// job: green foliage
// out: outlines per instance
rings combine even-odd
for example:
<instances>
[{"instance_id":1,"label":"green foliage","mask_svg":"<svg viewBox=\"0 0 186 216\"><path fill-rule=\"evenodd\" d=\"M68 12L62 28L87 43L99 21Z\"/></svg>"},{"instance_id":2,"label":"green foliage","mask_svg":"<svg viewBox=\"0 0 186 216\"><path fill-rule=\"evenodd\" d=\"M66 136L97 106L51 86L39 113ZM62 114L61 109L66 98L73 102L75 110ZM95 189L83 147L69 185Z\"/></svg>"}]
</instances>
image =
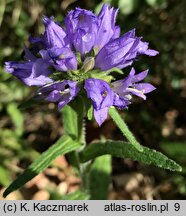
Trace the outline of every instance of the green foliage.
<instances>
[{"instance_id":1,"label":"green foliage","mask_svg":"<svg viewBox=\"0 0 186 216\"><path fill-rule=\"evenodd\" d=\"M61 195L56 191L49 191L50 193L50 200L86 200L90 199L90 195L86 192L81 190L77 190L77 191L69 193L65 195Z\"/></svg>"},{"instance_id":2,"label":"green foliage","mask_svg":"<svg viewBox=\"0 0 186 216\"><path fill-rule=\"evenodd\" d=\"M169 155L172 157L176 158L180 161L185 161L186 163L186 156L185 158L186 152L185 143L186 145L186 143L180 142L162 142L161 144L161 148Z\"/></svg>"},{"instance_id":3,"label":"green foliage","mask_svg":"<svg viewBox=\"0 0 186 216\"><path fill-rule=\"evenodd\" d=\"M65 135L66 134L70 136L83 144L85 141L85 134L83 122L84 108L84 103L82 98L78 97L76 100L71 102L70 105L66 105L62 110L63 116L63 121Z\"/></svg>"},{"instance_id":4,"label":"green foliage","mask_svg":"<svg viewBox=\"0 0 186 216\"><path fill-rule=\"evenodd\" d=\"M26 109L40 105L43 101L40 101L42 100L36 97L38 96L34 96L24 101L18 106L19 110L26 110Z\"/></svg>"},{"instance_id":5,"label":"green foliage","mask_svg":"<svg viewBox=\"0 0 186 216\"><path fill-rule=\"evenodd\" d=\"M124 121L119 114L117 110L113 107L112 106L109 110L109 114L112 118L116 124L123 134L128 140L137 150L142 152L143 150L143 148L135 138L131 131L130 131L128 127Z\"/></svg>"},{"instance_id":6,"label":"green foliage","mask_svg":"<svg viewBox=\"0 0 186 216\"><path fill-rule=\"evenodd\" d=\"M132 13L137 9L139 4L139 0L118 0L118 5L120 9L121 13L125 14L123 15L128 15Z\"/></svg>"},{"instance_id":7,"label":"green foliage","mask_svg":"<svg viewBox=\"0 0 186 216\"><path fill-rule=\"evenodd\" d=\"M11 180L9 173L6 168L5 168L1 166L0 167L0 177L1 175L0 180L0 184L4 185L2 186L7 186L10 182L10 178Z\"/></svg>"},{"instance_id":8,"label":"green foliage","mask_svg":"<svg viewBox=\"0 0 186 216\"><path fill-rule=\"evenodd\" d=\"M81 143L82 145L85 144L85 131L83 119L84 111L84 103L82 99L80 97L76 99L78 100L73 101L68 105L67 105L62 109L63 119L64 133L69 136ZM80 167L79 162L79 158L77 152L73 151L75 152L70 152L68 155L68 157L72 166L78 170L75 171L79 171Z\"/></svg>"},{"instance_id":9,"label":"green foliage","mask_svg":"<svg viewBox=\"0 0 186 216\"><path fill-rule=\"evenodd\" d=\"M90 181L90 189L91 199L94 200L103 200L107 199L109 185L110 181L111 171L111 155L102 155L104 156L97 157L94 161L91 167L90 172L90 177L89 175Z\"/></svg>"},{"instance_id":10,"label":"green foliage","mask_svg":"<svg viewBox=\"0 0 186 216\"><path fill-rule=\"evenodd\" d=\"M10 193L15 190L16 190L22 186L41 172L51 164L51 162L59 156L63 154L67 153L76 149L81 146L80 145L80 144L74 141L68 136L63 136L51 147L39 156L15 181L13 181L5 191L3 195L5 197Z\"/></svg>"},{"instance_id":11,"label":"green foliage","mask_svg":"<svg viewBox=\"0 0 186 216\"><path fill-rule=\"evenodd\" d=\"M88 120L92 120L93 118L93 106L91 105L87 112L87 116Z\"/></svg>"},{"instance_id":12,"label":"green foliage","mask_svg":"<svg viewBox=\"0 0 186 216\"><path fill-rule=\"evenodd\" d=\"M6 6L6 0L1 0L0 11L0 27L3 19L3 18Z\"/></svg>"},{"instance_id":13,"label":"green foliage","mask_svg":"<svg viewBox=\"0 0 186 216\"><path fill-rule=\"evenodd\" d=\"M148 4L154 8L163 8L167 6L167 0L146 0L147 4Z\"/></svg>"},{"instance_id":14,"label":"green foliage","mask_svg":"<svg viewBox=\"0 0 186 216\"><path fill-rule=\"evenodd\" d=\"M186 156L186 150L185 145L186 143L182 142L162 142L161 145L162 150L169 156L176 160L177 161L181 164L182 164L183 170L184 175L186 172L186 159L185 154Z\"/></svg>"},{"instance_id":15,"label":"green foliage","mask_svg":"<svg viewBox=\"0 0 186 216\"><path fill-rule=\"evenodd\" d=\"M65 200L88 200L90 197L91 196L87 193L83 191L79 190L76 191L72 193L66 194L68 195L62 196L62 198L60 199Z\"/></svg>"},{"instance_id":16,"label":"green foliage","mask_svg":"<svg viewBox=\"0 0 186 216\"><path fill-rule=\"evenodd\" d=\"M106 140L108 141L95 143L86 147L83 151L80 152L80 156L81 162L85 162L95 158L102 155L109 154L116 157L127 158L147 164L151 164L162 168L167 169L174 171L179 171L179 172L183 169L178 164L161 153L155 150L150 149L146 147L143 147L143 152L139 152L136 148L129 144L125 142L119 141L110 141Z\"/></svg>"},{"instance_id":17,"label":"green foliage","mask_svg":"<svg viewBox=\"0 0 186 216\"><path fill-rule=\"evenodd\" d=\"M130 106L130 112L125 115L129 124L131 124L135 133L140 140L147 145L162 147L163 152L183 165L183 176L186 169L184 136L175 133L176 128L183 129L184 121L185 107L183 103L185 97L184 90L184 83L185 57L186 53L185 44L185 34L184 29L186 24L184 11L185 5L185 1L149 0L144 1L132 0L118 0L90 1L82 0L75 3L78 6L94 10L98 13L103 3L106 2L116 7L120 6L119 15L117 19L117 25L120 25L122 33L132 28L136 28L137 35L142 35L144 39L150 42L150 47L157 49L161 53L158 57L151 60L145 57L141 59L140 64L135 63L135 67L141 70L149 68L151 76L147 79L157 87L157 91L149 96L148 102L136 102L136 104ZM30 97L31 90L3 70L5 61L22 59L21 55L23 48L23 40L27 45L29 35L38 36L43 30L41 23L42 14L49 16L54 15L57 21L61 21L65 14L69 9L62 4L68 1L54 2L47 0L35 1L31 0L27 1L19 0L1 0L0 11L0 25L1 29L0 40L1 45L0 52L0 156L2 160L0 168L0 185L5 186L11 182L11 178L17 174L19 170L20 161L33 161L38 155L28 143L27 138L28 130L22 126L24 119L28 120L25 109L38 102L37 100L24 101ZM113 118L129 141L131 145L122 143L121 146L127 149L133 149L134 155L127 150L124 153L121 147L121 156L118 152L117 142L111 143L116 146L118 156L124 158L129 157L135 160L136 154L140 162L144 162L142 156L146 157L148 163L159 165L159 161L148 161L150 155L154 154L158 157L163 154L148 149L141 153L139 144L130 133L125 134L124 130L129 131L122 119L115 114ZM65 133L82 141L81 145L85 139L82 132L82 127L79 128L82 122L78 120L83 116L81 111L78 117L76 106L66 106L69 111L69 115L65 115L66 119ZM166 137L166 142L162 142L165 138L162 134L160 125L163 126L167 113L171 109L177 111L177 116L170 127L174 127L175 129ZM185 195L185 177L174 173L175 190L177 189L181 194ZM85 150L87 160L106 152L106 148L96 152L103 146L97 144L93 156L87 156L92 145ZM174 170L178 170L181 168L162 155L164 162L160 161L162 166L169 166ZM77 191L79 192L66 196L70 199L81 199L81 191ZM92 107L88 113L88 119L92 119ZM80 165L78 155L74 153L76 162ZM36 112L38 106L32 106L32 113ZM43 136L42 130L37 133ZM86 109L91 106L84 105ZM22 105L17 108L18 103ZM14 31L14 35L9 33ZM72 4L71 8L76 7ZM82 151L81 155L85 155Z\"/></svg>"},{"instance_id":18,"label":"green foliage","mask_svg":"<svg viewBox=\"0 0 186 216\"><path fill-rule=\"evenodd\" d=\"M11 119L15 126L15 133L19 136L21 136L23 134L24 128L23 129L24 118L23 113L21 113L19 109L18 109L16 104L14 103L10 103L9 105L8 103L7 110L7 111Z\"/></svg>"}]
</instances>

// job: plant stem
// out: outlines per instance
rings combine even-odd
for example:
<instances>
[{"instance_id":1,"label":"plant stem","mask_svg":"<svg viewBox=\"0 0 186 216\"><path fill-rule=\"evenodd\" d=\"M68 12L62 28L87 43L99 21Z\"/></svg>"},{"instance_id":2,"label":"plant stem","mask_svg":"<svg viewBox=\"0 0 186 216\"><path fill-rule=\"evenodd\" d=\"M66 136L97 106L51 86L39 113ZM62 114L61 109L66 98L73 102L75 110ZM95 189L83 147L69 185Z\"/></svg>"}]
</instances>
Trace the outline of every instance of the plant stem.
<instances>
[{"instance_id":1,"label":"plant stem","mask_svg":"<svg viewBox=\"0 0 186 216\"><path fill-rule=\"evenodd\" d=\"M88 191L89 189L89 176L88 172L89 166L90 163L80 163L79 152L83 150L86 147L85 130L84 113L84 103L83 98L80 97L74 101L71 102L70 105L66 105L63 109L63 122L64 130L65 134L66 134L72 137L77 142L82 144L80 148L79 149L68 154L69 160L70 160L70 164L77 170L80 176L81 180L81 188L84 190Z\"/></svg>"},{"instance_id":2,"label":"plant stem","mask_svg":"<svg viewBox=\"0 0 186 216\"><path fill-rule=\"evenodd\" d=\"M109 110L109 114L112 118L116 124L123 134L128 140L138 151L143 152L143 148L140 144L136 139L132 133L129 129L127 125L123 119L122 119L117 110L113 107L112 106Z\"/></svg>"}]
</instances>

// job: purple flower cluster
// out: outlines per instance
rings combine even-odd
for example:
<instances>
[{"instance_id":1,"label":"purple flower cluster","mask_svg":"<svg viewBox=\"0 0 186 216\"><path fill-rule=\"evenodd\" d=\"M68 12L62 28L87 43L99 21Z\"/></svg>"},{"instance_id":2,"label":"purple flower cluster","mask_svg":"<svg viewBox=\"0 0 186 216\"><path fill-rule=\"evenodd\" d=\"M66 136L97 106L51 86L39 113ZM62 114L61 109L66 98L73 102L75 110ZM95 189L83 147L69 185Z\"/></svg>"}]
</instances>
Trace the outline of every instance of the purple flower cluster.
<instances>
[{"instance_id":1,"label":"purple flower cluster","mask_svg":"<svg viewBox=\"0 0 186 216\"><path fill-rule=\"evenodd\" d=\"M30 37L30 41L33 47L32 52L26 47L24 48L26 61L22 62L7 62L5 67L7 72L11 73L28 86L39 86L39 94L46 100L53 102L58 102L58 109L62 108L77 96L81 89L86 91L87 95L92 101L94 112L94 116L98 124L101 125L107 117L108 109L111 106L115 106L120 109L126 108L129 105L133 94L146 100L145 94L150 92L156 89L151 84L145 83L140 83L147 75L147 71L136 74L134 69L132 68L128 76L121 80L111 82L112 79L108 79L108 72L115 68L122 69L132 64L135 59L140 55L156 56L159 52L149 49L147 42L143 42L141 37L135 36L135 30L131 30L120 37L120 27L115 24L116 18L118 11L106 4L104 4L100 12L97 16L90 11L78 8L69 12L64 21L63 26L56 22L52 18L43 17L43 22L45 27L45 31L41 36L36 38Z\"/></svg>"}]
</instances>

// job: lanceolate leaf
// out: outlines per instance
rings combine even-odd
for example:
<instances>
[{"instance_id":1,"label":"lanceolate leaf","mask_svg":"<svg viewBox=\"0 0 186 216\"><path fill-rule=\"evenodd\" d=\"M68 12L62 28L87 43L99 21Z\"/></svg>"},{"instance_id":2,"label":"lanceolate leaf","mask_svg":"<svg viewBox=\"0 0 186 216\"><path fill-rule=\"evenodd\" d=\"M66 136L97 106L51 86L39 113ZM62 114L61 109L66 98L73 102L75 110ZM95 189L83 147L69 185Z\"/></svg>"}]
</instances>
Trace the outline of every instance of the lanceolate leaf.
<instances>
[{"instance_id":1,"label":"lanceolate leaf","mask_svg":"<svg viewBox=\"0 0 186 216\"><path fill-rule=\"evenodd\" d=\"M65 134L66 134L72 137L82 143L84 143L85 139L85 131L83 123L83 118L84 106L83 101L80 97L70 103L70 105L66 105L62 110L63 116L63 125Z\"/></svg>"},{"instance_id":2,"label":"lanceolate leaf","mask_svg":"<svg viewBox=\"0 0 186 216\"><path fill-rule=\"evenodd\" d=\"M39 96L31 96L33 97L29 97L31 98L21 103L18 107L20 110L24 110L31 107L36 106L39 104L43 103L43 102Z\"/></svg>"},{"instance_id":3,"label":"lanceolate leaf","mask_svg":"<svg viewBox=\"0 0 186 216\"><path fill-rule=\"evenodd\" d=\"M0 167L0 174L1 178L0 176L0 182L3 186L7 186L8 183L9 185L10 179L11 179L8 171L5 167L1 166Z\"/></svg>"},{"instance_id":4,"label":"lanceolate leaf","mask_svg":"<svg viewBox=\"0 0 186 216\"><path fill-rule=\"evenodd\" d=\"M131 131L130 131L128 127L124 121L119 114L117 110L113 107L112 106L109 110L109 114L116 124L123 134L128 140L137 150L142 152L143 150L143 148L135 138Z\"/></svg>"},{"instance_id":5,"label":"lanceolate leaf","mask_svg":"<svg viewBox=\"0 0 186 216\"><path fill-rule=\"evenodd\" d=\"M84 144L85 142L85 128L83 120L84 108L84 103L81 97L77 97L76 100L72 101L69 105L67 105L62 109L63 117L63 125L65 134L71 137L75 140L77 140L79 143ZM75 152L71 152L68 154L68 158L72 166L78 169L79 171L79 160L77 152L73 151Z\"/></svg>"},{"instance_id":6,"label":"lanceolate leaf","mask_svg":"<svg viewBox=\"0 0 186 216\"><path fill-rule=\"evenodd\" d=\"M148 147L143 147L143 152L139 152L135 147L125 142L120 141L116 141L108 140L110 141L95 143L90 145L85 148L80 154L80 156L81 162L85 162L95 158L102 155L109 154L116 157L126 158L130 158L136 161L138 161L147 164L151 164L162 168L167 169L174 171L180 171L182 170L181 166L161 153L155 150L147 148Z\"/></svg>"},{"instance_id":7,"label":"lanceolate leaf","mask_svg":"<svg viewBox=\"0 0 186 216\"><path fill-rule=\"evenodd\" d=\"M15 128L15 133L19 136L21 136L23 132L23 128L24 118L23 113L18 110L20 109L18 109L16 104L14 103L10 103L9 105L8 103L7 110L7 111L9 115L10 116L13 123L14 123L16 130Z\"/></svg>"},{"instance_id":8,"label":"lanceolate leaf","mask_svg":"<svg viewBox=\"0 0 186 216\"><path fill-rule=\"evenodd\" d=\"M10 184L10 185L5 191L3 195L5 197L10 193L15 190L16 190L22 186L41 172L50 165L51 162L59 156L66 153L70 152L80 147L82 145L77 142L73 141L69 136L64 136L58 140L55 144L39 156L39 158L32 163L14 182Z\"/></svg>"},{"instance_id":9,"label":"lanceolate leaf","mask_svg":"<svg viewBox=\"0 0 186 216\"><path fill-rule=\"evenodd\" d=\"M110 180L111 168L111 155L102 155L104 156L97 157L93 163L91 167L90 174L90 188L91 200L103 200L107 199L109 184Z\"/></svg>"}]
</instances>

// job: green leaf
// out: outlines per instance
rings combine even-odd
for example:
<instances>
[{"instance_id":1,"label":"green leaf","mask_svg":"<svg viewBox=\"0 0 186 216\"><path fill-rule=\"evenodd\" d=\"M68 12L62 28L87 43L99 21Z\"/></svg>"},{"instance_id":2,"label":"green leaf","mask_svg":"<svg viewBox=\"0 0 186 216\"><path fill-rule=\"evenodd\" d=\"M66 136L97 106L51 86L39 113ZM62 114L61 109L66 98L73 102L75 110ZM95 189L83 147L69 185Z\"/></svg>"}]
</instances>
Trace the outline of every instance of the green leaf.
<instances>
[{"instance_id":1,"label":"green leaf","mask_svg":"<svg viewBox=\"0 0 186 216\"><path fill-rule=\"evenodd\" d=\"M109 110L109 114L116 124L123 134L128 140L138 151L142 152L143 150L143 148L135 138L131 131L130 131L128 127L124 121L119 114L117 110L113 107L112 106Z\"/></svg>"},{"instance_id":2,"label":"green leaf","mask_svg":"<svg viewBox=\"0 0 186 216\"><path fill-rule=\"evenodd\" d=\"M8 169L3 168L5 167L0 166L0 174L1 178L0 176L0 182L3 186L7 186L8 183L9 185L10 180L10 176L8 171L6 170Z\"/></svg>"},{"instance_id":3,"label":"green leaf","mask_svg":"<svg viewBox=\"0 0 186 216\"><path fill-rule=\"evenodd\" d=\"M182 171L182 170L181 166L177 164L177 163L161 153L155 150L147 148L148 147L143 147L143 152L139 152L135 147L125 142L121 141L116 141L108 140L110 141L95 143L88 146L82 151L80 153L80 158L81 162L86 162L95 158L102 155L109 154L116 157L126 158L130 158L136 161L138 161L147 164L151 164L162 168L171 170L172 171Z\"/></svg>"},{"instance_id":4,"label":"green leaf","mask_svg":"<svg viewBox=\"0 0 186 216\"><path fill-rule=\"evenodd\" d=\"M182 164L182 173L183 175L186 174L186 162L185 151L182 150L185 148L186 143L184 142L175 141L173 142L164 142L160 143L161 149L163 149L164 152L169 156L177 161L181 164Z\"/></svg>"},{"instance_id":5,"label":"green leaf","mask_svg":"<svg viewBox=\"0 0 186 216\"><path fill-rule=\"evenodd\" d=\"M70 137L65 135L61 138L52 146L38 157L23 173L12 183L10 185L5 191L3 195L5 197L10 193L15 190L16 190L22 186L33 178L41 172L51 164L51 162L59 156L66 153L70 152L80 147L82 145L77 142L73 141Z\"/></svg>"},{"instance_id":6,"label":"green leaf","mask_svg":"<svg viewBox=\"0 0 186 216\"><path fill-rule=\"evenodd\" d=\"M167 0L146 0L147 4L154 8L165 8L166 7L168 3Z\"/></svg>"},{"instance_id":7,"label":"green leaf","mask_svg":"<svg viewBox=\"0 0 186 216\"><path fill-rule=\"evenodd\" d=\"M9 129L0 129L0 140L1 146L3 146L14 151L15 150L19 152L21 151L22 145L21 147L20 142L16 133L13 131Z\"/></svg>"},{"instance_id":8,"label":"green leaf","mask_svg":"<svg viewBox=\"0 0 186 216\"><path fill-rule=\"evenodd\" d=\"M76 140L83 145L85 142L85 128L83 119L84 111L84 103L81 97L77 97L76 100L72 101L69 105L67 105L62 109L63 119L63 125L65 134L71 137L75 140ZM78 170L75 171L77 171L80 169L79 164L79 158L77 152L73 151L75 152L71 152L67 155L71 165Z\"/></svg>"},{"instance_id":9,"label":"green leaf","mask_svg":"<svg viewBox=\"0 0 186 216\"><path fill-rule=\"evenodd\" d=\"M57 192L59 191L50 191L49 189L50 196L50 200L89 200L90 196L87 192L82 190L78 190L74 192L69 193L65 195L62 195Z\"/></svg>"},{"instance_id":10,"label":"green leaf","mask_svg":"<svg viewBox=\"0 0 186 216\"><path fill-rule=\"evenodd\" d=\"M21 136L24 130L23 125L24 121L24 117L22 113L21 113L17 107L18 106L14 103L10 103L9 105L8 103L7 110L7 111L11 119L14 124L16 129L15 131L18 136Z\"/></svg>"},{"instance_id":11,"label":"green leaf","mask_svg":"<svg viewBox=\"0 0 186 216\"><path fill-rule=\"evenodd\" d=\"M186 156L186 150L185 145L186 143L184 142L174 141L176 142L164 142L160 143L161 148L165 151L164 152L173 158L177 160L182 163L186 164L186 159L185 154Z\"/></svg>"},{"instance_id":12,"label":"green leaf","mask_svg":"<svg viewBox=\"0 0 186 216\"><path fill-rule=\"evenodd\" d=\"M103 200L107 199L109 185L110 181L111 167L111 156L109 155L104 155L97 158L96 158L91 167L90 174L90 189L91 199L94 200Z\"/></svg>"},{"instance_id":13,"label":"green leaf","mask_svg":"<svg viewBox=\"0 0 186 216\"><path fill-rule=\"evenodd\" d=\"M74 138L73 139L77 140L83 144L85 141L85 132L83 119L84 111L84 106L83 99L80 97L78 97L68 105L67 105L62 109L63 117L63 122L64 130L65 134L70 136Z\"/></svg>"},{"instance_id":14,"label":"green leaf","mask_svg":"<svg viewBox=\"0 0 186 216\"><path fill-rule=\"evenodd\" d=\"M40 97L35 96L31 97L31 98L27 100L22 102L18 107L20 110L24 110L31 107L35 106L42 103L43 101L40 99L38 98Z\"/></svg>"},{"instance_id":15,"label":"green leaf","mask_svg":"<svg viewBox=\"0 0 186 216\"><path fill-rule=\"evenodd\" d=\"M61 197L62 200L88 200L90 197L90 195L84 191L79 190L77 191L76 191L72 193L70 193Z\"/></svg>"},{"instance_id":16,"label":"green leaf","mask_svg":"<svg viewBox=\"0 0 186 216\"><path fill-rule=\"evenodd\" d=\"M128 15L134 12L138 6L139 2L139 0L119 0L118 3L118 5L120 9L121 13L126 14L124 15Z\"/></svg>"},{"instance_id":17,"label":"green leaf","mask_svg":"<svg viewBox=\"0 0 186 216\"><path fill-rule=\"evenodd\" d=\"M1 24L3 20L4 14L6 7L6 0L1 0L0 11L0 27L1 25Z\"/></svg>"}]
</instances>

